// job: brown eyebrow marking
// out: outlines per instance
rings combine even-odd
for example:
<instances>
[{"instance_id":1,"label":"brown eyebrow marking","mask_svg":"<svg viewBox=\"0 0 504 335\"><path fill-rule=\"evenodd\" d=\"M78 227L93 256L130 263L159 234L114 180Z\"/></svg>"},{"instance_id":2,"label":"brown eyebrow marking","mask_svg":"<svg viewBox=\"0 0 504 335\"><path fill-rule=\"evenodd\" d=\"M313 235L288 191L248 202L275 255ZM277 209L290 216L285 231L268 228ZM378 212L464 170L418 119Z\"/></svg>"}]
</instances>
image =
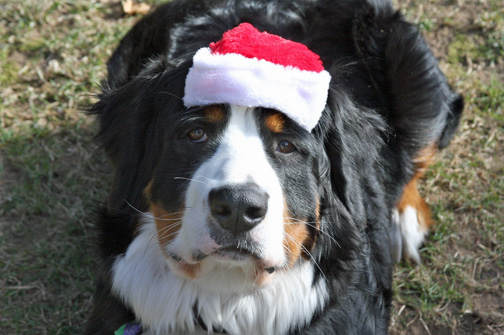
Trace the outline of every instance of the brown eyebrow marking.
<instances>
[{"instance_id":1,"label":"brown eyebrow marking","mask_svg":"<svg viewBox=\"0 0 504 335\"><path fill-rule=\"evenodd\" d=\"M222 106L218 105L213 105L204 108L204 113L205 117L209 122L214 123L222 122L223 121L225 117L225 113Z\"/></svg>"},{"instance_id":2,"label":"brown eyebrow marking","mask_svg":"<svg viewBox=\"0 0 504 335\"><path fill-rule=\"evenodd\" d=\"M280 133L284 130L285 124L285 119L283 115L279 113L275 113L268 115L265 121L266 126L271 132L276 133Z\"/></svg>"}]
</instances>

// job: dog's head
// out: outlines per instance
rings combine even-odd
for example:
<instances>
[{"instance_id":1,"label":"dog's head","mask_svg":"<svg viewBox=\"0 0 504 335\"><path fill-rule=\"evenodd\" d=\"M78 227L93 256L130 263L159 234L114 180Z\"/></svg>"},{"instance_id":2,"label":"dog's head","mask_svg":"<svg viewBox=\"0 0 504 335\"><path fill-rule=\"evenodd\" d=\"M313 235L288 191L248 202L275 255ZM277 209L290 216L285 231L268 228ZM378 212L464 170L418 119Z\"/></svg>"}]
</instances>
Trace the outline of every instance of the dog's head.
<instances>
[{"instance_id":1,"label":"dog's head","mask_svg":"<svg viewBox=\"0 0 504 335\"><path fill-rule=\"evenodd\" d=\"M108 204L111 215L129 215L130 227L107 227L108 237L118 234L115 255L123 253L145 224L154 222L157 232L150 243L159 245L170 268L180 276L204 281L213 275L225 290L235 283L241 289L246 281L252 285L266 283L279 271L287 271L300 262L312 260L320 265L325 262L331 263L327 271L338 271L345 267L344 263L355 256L359 238L358 229L363 228L362 190L358 176L372 167L379 141L369 122L361 122L365 113L354 108L347 96L334 91L318 126L309 132L280 111L259 107L245 107L223 104L186 108L181 100L184 79L190 63L172 69L166 63L160 72L145 73L119 89L106 94L96 106L101 118L101 131L99 136L115 167L115 176ZM242 276L243 280L226 282L227 277ZM111 249L109 241L103 241L103 249ZM358 147L362 138L366 139L365 147Z\"/></svg>"},{"instance_id":2,"label":"dog's head","mask_svg":"<svg viewBox=\"0 0 504 335\"><path fill-rule=\"evenodd\" d=\"M306 90L293 92L292 87L261 87L247 90L248 95L269 96L267 104L279 102L280 108L238 103L233 95L228 100L205 103L208 99L228 90L225 84L206 92L196 82L190 104L187 100L188 79L196 67L193 59L171 63L161 55L127 83L104 94L94 109L100 114L101 128L99 136L115 166L115 177L108 208L112 214L141 212L141 220L130 218L129 233L116 239L123 241L113 253L122 254L146 223L155 224L156 233L151 242L158 245L170 269L181 277L214 285L216 289L241 289L248 283L252 286L266 283L279 271L287 271L301 262L313 260L319 271L321 263L328 262L327 271L337 272L346 267L345 262L355 257L359 238L358 230L365 226L361 179L373 166L381 142L376 132L381 122L373 113L357 109L343 91L332 90L327 98L328 78L324 78L326 91L319 95L319 86L313 94ZM313 97L320 103L314 117L301 115L314 102L298 107ZM114 228L104 228L109 232Z\"/></svg>"},{"instance_id":3,"label":"dog's head","mask_svg":"<svg viewBox=\"0 0 504 335\"><path fill-rule=\"evenodd\" d=\"M165 136L159 161L145 190L149 211L156 223L158 241L172 269L184 277L193 278L215 266L226 268L235 266L253 269L259 281L265 274L291 267L303 255L307 257L312 249L320 226L320 169L316 157L320 155L321 141L278 111L262 108L251 108L232 105L212 105L188 110L181 108L181 115L164 127Z\"/></svg>"}]
</instances>

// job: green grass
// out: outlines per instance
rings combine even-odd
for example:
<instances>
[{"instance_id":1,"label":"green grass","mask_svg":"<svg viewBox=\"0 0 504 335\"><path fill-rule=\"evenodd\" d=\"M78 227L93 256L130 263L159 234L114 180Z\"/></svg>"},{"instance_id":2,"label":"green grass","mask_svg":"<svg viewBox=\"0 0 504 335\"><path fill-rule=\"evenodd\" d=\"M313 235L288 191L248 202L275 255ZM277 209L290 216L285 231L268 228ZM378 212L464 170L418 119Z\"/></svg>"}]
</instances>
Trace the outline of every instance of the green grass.
<instances>
[{"instance_id":1,"label":"green grass","mask_svg":"<svg viewBox=\"0 0 504 335\"><path fill-rule=\"evenodd\" d=\"M9 2L0 4L4 20L0 27L0 60L2 67L0 74L0 307L0 334L73 334L82 332L83 321L89 310L95 258L92 252L94 209L98 202L106 200L110 169L108 163L92 141L95 132L90 118L82 112L82 108L91 102L100 82L105 76L105 62L111 53L113 47L137 18L122 17L112 2L82 4L72 1L43 2L29 0L21 2ZM107 18L115 15L118 19Z\"/></svg>"},{"instance_id":2,"label":"green grass","mask_svg":"<svg viewBox=\"0 0 504 335\"><path fill-rule=\"evenodd\" d=\"M438 1L422 0L396 2L404 11L408 19L418 23L428 42L435 46L434 51L451 84L464 95L466 104L463 120L458 134L451 145L440 155L440 159L428 172L421 190L430 204L436 224L422 250L422 264L416 267L404 261L397 266L395 274L396 297L392 323L392 334L504 334L504 288L501 279L504 273L504 219L504 124L503 120L504 74L503 50L504 10L500 1L489 1L484 3L468 1ZM429 17L426 28L424 17Z\"/></svg>"},{"instance_id":3,"label":"green grass","mask_svg":"<svg viewBox=\"0 0 504 335\"><path fill-rule=\"evenodd\" d=\"M84 2L69 0L47 2L32 0L0 2L1 21L0 26L0 214L0 334L73 334L82 332L82 323L89 311L93 282L93 208L106 199L111 167L92 141L94 130L93 122L80 109L92 102L106 73L105 62L120 39L138 18L121 16L118 0ZM394 276L396 289L391 330L392 334L435 334L480 334L502 334L504 330L504 263L503 259L504 247L504 131L504 68L503 53L504 11L500 0L470 1L397 1L409 20L417 23L429 42L454 88L465 95L466 107L461 128L451 146L440 155L439 160L428 172L421 190L430 204L436 224L421 252L422 264L418 266L403 262L397 266Z\"/></svg>"},{"instance_id":4,"label":"green grass","mask_svg":"<svg viewBox=\"0 0 504 335\"><path fill-rule=\"evenodd\" d=\"M19 138L9 141L3 153L7 159L2 168L3 186L9 190L2 198L0 209L2 220L2 232L0 239L1 298L0 329L8 329L10 334L47 333L51 334L76 332L87 310L92 289L92 275L94 259L91 253L93 212L96 199L103 199L106 195L108 168L101 155L92 155L91 129L69 128L62 131L38 134L31 138Z\"/></svg>"}]
</instances>

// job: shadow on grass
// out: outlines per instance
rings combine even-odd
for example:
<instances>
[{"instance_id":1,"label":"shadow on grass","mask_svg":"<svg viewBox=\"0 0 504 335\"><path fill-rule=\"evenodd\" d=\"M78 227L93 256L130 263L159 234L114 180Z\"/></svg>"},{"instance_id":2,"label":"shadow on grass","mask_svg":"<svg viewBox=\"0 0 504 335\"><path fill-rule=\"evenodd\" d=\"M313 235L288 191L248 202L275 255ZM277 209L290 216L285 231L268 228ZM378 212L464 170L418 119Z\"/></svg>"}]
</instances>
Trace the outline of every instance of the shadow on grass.
<instances>
[{"instance_id":1,"label":"shadow on grass","mask_svg":"<svg viewBox=\"0 0 504 335\"><path fill-rule=\"evenodd\" d=\"M4 145L0 152L0 299L0 334L77 334L82 332L82 326L89 307L94 275L93 233L94 210L106 197L111 169L102 152L96 149L92 139L94 131L89 128L70 127L56 133L42 132L32 137L15 138Z\"/></svg>"}]
</instances>

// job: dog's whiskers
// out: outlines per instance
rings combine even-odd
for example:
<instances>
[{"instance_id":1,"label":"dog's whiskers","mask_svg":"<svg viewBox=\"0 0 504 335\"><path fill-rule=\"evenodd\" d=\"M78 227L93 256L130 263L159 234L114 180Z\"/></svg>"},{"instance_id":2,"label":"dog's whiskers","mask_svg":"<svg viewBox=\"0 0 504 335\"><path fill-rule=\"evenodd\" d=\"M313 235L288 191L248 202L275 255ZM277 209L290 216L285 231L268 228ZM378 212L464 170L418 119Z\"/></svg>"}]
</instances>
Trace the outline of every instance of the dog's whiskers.
<instances>
[{"instance_id":1,"label":"dog's whiskers","mask_svg":"<svg viewBox=\"0 0 504 335\"><path fill-rule=\"evenodd\" d=\"M186 211L180 211L176 212L173 212L161 215L162 216L155 217L155 219L159 219L164 217L172 215L181 214L185 212Z\"/></svg>"},{"instance_id":2,"label":"dog's whiskers","mask_svg":"<svg viewBox=\"0 0 504 335\"><path fill-rule=\"evenodd\" d=\"M311 224L314 223L319 223L317 222L307 222L299 219L288 217L284 217L284 219L296 221L298 222L286 222L286 224L306 224L306 225L315 229L321 233L326 235L328 237L341 249L341 245L337 242L335 238L331 236L331 235L320 228L314 225Z\"/></svg>"},{"instance_id":3,"label":"dog's whiskers","mask_svg":"<svg viewBox=\"0 0 504 335\"><path fill-rule=\"evenodd\" d=\"M168 236L164 236L165 233L169 232L169 230L174 228L182 224L182 223L180 220L179 222L175 222L171 224L168 226L164 227L152 235L152 236L147 244L145 248L145 253L147 250L147 249L151 244L156 236L158 236L158 240L161 242L164 238L165 239L172 235L171 234ZM174 234L178 233L178 231L177 231L172 234Z\"/></svg>"},{"instance_id":4,"label":"dog's whiskers","mask_svg":"<svg viewBox=\"0 0 504 335\"><path fill-rule=\"evenodd\" d=\"M160 221L179 221L181 220L180 216L179 218L168 219L164 219L160 218L163 216L159 217L153 217L153 219ZM165 216L170 215L172 214L168 214L166 215L162 215Z\"/></svg>"},{"instance_id":5,"label":"dog's whiskers","mask_svg":"<svg viewBox=\"0 0 504 335\"><path fill-rule=\"evenodd\" d=\"M173 97L177 99L182 101L183 99L176 95L170 92L164 91L163 92L159 92L159 94L165 94Z\"/></svg>"},{"instance_id":6,"label":"dog's whiskers","mask_svg":"<svg viewBox=\"0 0 504 335\"><path fill-rule=\"evenodd\" d=\"M149 218L153 218L153 216L148 213L142 211L138 209L132 205L125 199L124 198L125 203L134 210L140 214Z\"/></svg>"},{"instance_id":7,"label":"dog's whiskers","mask_svg":"<svg viewBox=\"0 0 504 335\"><path fill-rule=\"evenodd\" d=\"M156 236L158 237L158 241L161 242L165 239L168 239L169 237L178 233L178 231L175 232L170 234L167 236L163 236L164 233L162 233L163 231L167 232L170 230L169 229L181 224L182 223L176 223L170 226L166 227L165 227L158 232L151 235L153 236L149 239L149 240L144 249L144 257L147 252L147 250L153 241L155 240Z\"/></svg>"},{"instance_id":8,"label":"dog's whiskers","mask_svg":"<svg viewBox=\"0 0 504 335\"><path fill-rule=\"evenodd\" d=\"M159 238L159 242L160 241L166 240L175 235L178 234L178 231L174 232L171 232L173 233L159 235L158 240ZM166 233L169 231L165 232Z\"/></svg>"},{"instance_id":9,"label":"dog's whiskers","mask_svg":"<svg viewBox=\"0 0 504 335\"><path fill-rule=\"evenodd\" d=\"M173 228L181 225L182 223L182 221L178 221L180 222L175 222L169 225L164 227L158 231L158 234L162 234L165 231L169 230Z\"/></svg>"},{"instance_id":10,"label":"dog's whiskers","mask_svg":"<svg viewBox=\"0 0 504 335\"><path fill-rule=\"evenodd\" d=\"M304 250L309 256L313 261L313 262L317 267L326 281L327 281L327 278L319 265L313 256L304 246L291 236L287 233L285 233L286 237L295 244Z\"/></svg>"},{"instance_id":11,"label":"dog's whiskers","mask_svg":"<svg viewBox=\"0 0 504 335\"><path fill-rule=\"evenodd\" d=\"M180 220L180 218L168 219L162 219L163 217L180 214L184 213L185 211L172 212L161 215L162 216L155 217L148 212L144 212L138 209L132 205L125 199L124 198L125 203L130 207L140 214L146 217L157 220L166 221L176 221Z\"/></svg>"},{"instance_id":12,"label":"dog's whiskers","mask_svg":"<svg viewBox=\"0 0 504 335\"><path fill-rule=\"evenodd\" d=\"M203 181L192 178L180 177L174 177L175 180L185 180L197 182L205 184L208 184L208 182Z\"/></svg>"}]
</instances>

